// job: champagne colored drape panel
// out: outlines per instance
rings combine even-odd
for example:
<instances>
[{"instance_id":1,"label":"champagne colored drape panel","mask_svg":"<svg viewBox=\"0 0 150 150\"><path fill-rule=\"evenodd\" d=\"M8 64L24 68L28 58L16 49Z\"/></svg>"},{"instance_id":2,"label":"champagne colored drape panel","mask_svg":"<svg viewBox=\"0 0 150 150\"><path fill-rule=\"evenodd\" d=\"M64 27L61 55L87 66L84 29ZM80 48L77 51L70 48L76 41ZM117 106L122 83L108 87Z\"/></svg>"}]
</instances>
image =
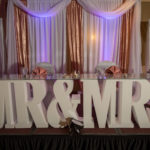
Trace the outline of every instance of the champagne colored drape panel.
<instances>
[{"instance_id":1,"label":"champagne colored drape panel","mask_svg":"<svg viewBox=\"0 0 150 150\"><path fill-rule=\"evenodd\" d=\"M20 9L16 7L14 7L15 15L15 21L16 37L16 44L17 52L18 68L18 72L20 75L22 67L24 67L28 69L29 71L29 56L28 41L28 37L27 20L27 14L25 13ZM27 3L26 0L22 1L26 4Z\"/></svg>"},{"instance_id":2,"label":"champagne colored drape panel","mask_svg":"<svg viewBox=\"0 0 150 150\"><path fill-rule=\"evenodd\" d=\"M130 10L124 15L122 17L122 21L121 36L120 45L120 49L119 64L121 69L123 73L127 73L128 72L129 64L130 47L131 34L132 30L132 25L133 15L134 7Z\"/></svg>"},{"instance_id":3,"label":"champagne colored drape panel","mask_svg":"<svg viewBox=\"0 0 150 150\"><path fill-rule=\"evenodd\" d=\"M137 63L137 67L135 64L136 60L140 59L139 53L140 46L141 45L136 43L140 43L140 36L135 42L135 34L132 33L136 30L138 36L139 29L138 31L136 24L139 19L135 14L140 12L139 6L139 2L138 1L138 6L136 6L136 10L134 5L127 13L120 17L113 19L107 19L100 17L98 17L84 10L83 9L84 37L84 64L83 68L84 72L94 72L96 66L99 62L104 61L112 61L119 65L123 72L126 73L130 71L134 72L139 72L140 64L139 65L140 60ZM127 0L104 0L106 1L100 0L94 0L95 4L99 5L99 6L102 11L109 11L114 10L119 7L121 7L119 6ZM135 51L136 49L136 45L137 47L137 51Z\"/></svg>"},{"instance_id":4,"label":"champagne colored drape panel","mask_svg":"<svg viewBox=\"0 0 150 150\"><path fill-rule=\"evenodd\" d=\"M70 73L75 71L79 72L78 71L82 73L83 71L83 36L82 19L82 7L75 1L77 0L72 0L71 4L67 7L67 41L67 72Z\"/></svg>"}]
</instances>

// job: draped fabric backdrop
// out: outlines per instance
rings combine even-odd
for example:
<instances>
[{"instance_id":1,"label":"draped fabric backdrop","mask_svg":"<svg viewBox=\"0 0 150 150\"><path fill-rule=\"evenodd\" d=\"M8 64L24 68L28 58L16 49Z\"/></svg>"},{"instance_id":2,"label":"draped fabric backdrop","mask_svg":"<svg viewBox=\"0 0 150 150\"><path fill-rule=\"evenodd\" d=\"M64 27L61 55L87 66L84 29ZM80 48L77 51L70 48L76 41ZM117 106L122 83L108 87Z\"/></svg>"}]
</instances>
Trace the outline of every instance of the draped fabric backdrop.
<instances>
[{"instance_id":1,"label":"draped fabric backdrop","mask_svg":"<svg viewBox=\"0 0 150 150\"><path fill-rule=\"evenodd\" d=\"M122 24L120 34L121 34L120 41L120 45L119 60L119 65L122 70L122 72L127 73L129 69L129 65L130 53L130 46L131 42L130 44L131 39L132 27L133 21L132 23L133 15L134 8L133 8L131 9L127 12L127 13L122 16Z\"/></svg>"},{"instance_id":2,"label":"draped fabric backdrop","mask_svg":"<svg viewBox=\"0 0 150 150\"><path fill-rule=\"evenodd\" d=\"M119 63L120 41L121 25L122 21L121 18L114 19L110 20L108 20L104 18L95 16L95 15L89 13L84 10L83 12L84 24L84 72L92 72L94 71L97 64L102 61L112 61L117 63L118 65ZM95 0L94 2L99 6L101 10L105 11L109 11L114 9L118 7L122 2L122 0L116 1L104 0L106 1L100 0Z\"/></svg>"},{"instance_id":3,"label":"draped fabric backdrop","mask_svg":"<svg viewBox=\"0 0 150 150\"><path fill-rule=\"evenodd\" d=\"M66 20L65 15L66 17L66 13L65 9L57 14L56 16L52 17L39 18L28 15L19 9L15 7L15 12L14 10L14 6L12 2L12 0L9 0L7 12L8 12L7 21L7 36L8 54L9 52L8 61L8 73L14 74L19 73L21 72L21 68L24 67L28 68L29 73L34 68L37 63L42 62L48 62L52 64L55 68L57 72L65 72L66 58ZM46 10L50 7L55 6L55 4L59 2L59 0L39 1L41 0L34 1L36 0L27 0L27 3L28 7L34 10L41 11ZM26 3L26 0L22 1Z\"/></svg>"},{"instance_id":4,"label":"draped fabric backdrop","mask_svg":"<svg viewBox=\"0 0 150 150\"><path fill-rule=\"evenodd\" d=\"M22 67L26 67L28 70L29 72L29 56L28 39L28 34L27 23L28 25L27 18L27 14L25 13L20 9L15 6L14 13L15 19L15 23L16 39L16 43L17 55L18 73L21 74L22 70L21 72ZM26 6L26 0L23 1Z\"/></svg>"},{"instance_id":5,"label":"draped fabric backdrop","mask_svg":"<svg viewBox=\"0 0 150 150\"><path fill-rule=\"evenodd\" d=\"M108 0L94 0L93 2L92 0L95 10L97 7L103 12L107 12L109 11L109 16L108 14L101 16L103 17L98 17L84 10L83 9L84 26L83 24L84 30L84 72L94 72L95 67L99 62L104 61L112 61L119 65L120 65L121 68L123 72L141 73L141 50L140 27L140 12L141 14L140 7L140 1L137 1L136 8L132 7L124 16L114 18L119 14L114 15L111 11L115 10L120 7L121 7L122 2L124 5L127 0L125 2L122 0L116 0L112 1ZM86 0L86 5L90 4L91 1ZM125 10L128 9L128 4L124 9L123 11L127 11ZM113 19L107 19L112 16L110 14L112 14ZM80 1L84 1L82 0L77 0ZM133 16L133 12L134 10L134 14Z\"/></svg>"},{"instance_id":6,"label":"draped fabric backdrop","mask_svg":"<svg viewBox=\"0 0 150 150\"><path fill-rule=\"evenodd\" d=\"M91 73L95 71L95 68L100 61L112 61L119 65L124 72L140 73L141 69L141 43L140 30L141 4L140 0L77 0L77 2L69 0L45 0L47 1L39 0L27 0L27 7L19 0L9 0L7 18L7 29L8 67L7 69L9 73L18 73L17 64L28 67L30 73L38 62L48 62L55 66L56 72L60 72L62 73L66 71L66 59L69 64L68 66L68 72L77 71ZM15 9L15 18L14 15L14 4L16 5L28 14L28 21L25 14L19 10ZM67 42L67 50L66 47L66 40ZM66 6L67 8L67 15L66 12Z\"/></svg>"},{"instance_id":7,"label":"draped fabric backdrop","mask_svg":"<svg viewBox=\"0 0 150 150\"><path fill-rule=\"evenodd\" d=\"M66 10L64 9L65 10L59 12L56 16L52 17L38 18L30 16L28 16L29 39L30 59L29 57L30 63L30 68L33 69L37 63L42 62L48 62L52 64L55 68L57 73L58 72L62 72L61 73L65 72L66 58ZM49 8L53 6L61 0L45 0L47 1L40 0L34 1L36 0L27 0L29 8L38 11L45 11Z\"/></svg>"},{"instance_id":8,"label":"draped fabric backdrop","mask_svg":"<svg viewBox=\"0 0 150 150\"><path fill-rule=\"evenodd\" d=\"M74 0L72 0L71 4L67 7L66 17L68 18L66 19L67 25L67 72L70 73L71 73L76 70L78 72L83 73L83 33L82 16L82 7Z\"/></svg>"}]
</instances>

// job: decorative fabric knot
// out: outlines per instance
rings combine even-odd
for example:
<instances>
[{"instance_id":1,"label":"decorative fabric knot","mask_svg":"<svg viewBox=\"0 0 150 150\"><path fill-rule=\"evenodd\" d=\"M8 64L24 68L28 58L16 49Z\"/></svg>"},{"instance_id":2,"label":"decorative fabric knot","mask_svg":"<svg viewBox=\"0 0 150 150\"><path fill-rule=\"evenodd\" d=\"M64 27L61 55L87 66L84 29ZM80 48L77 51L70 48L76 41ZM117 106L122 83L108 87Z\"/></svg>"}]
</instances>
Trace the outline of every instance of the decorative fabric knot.
<instances>
[{"instance_id":1,"label":"decorative fabric knot","mask_svg":"<svg viewBox=\"0 0 150 150\"><path fill-rule=\"evenodd\" d=\"M116 66L112 66L108 68L105 70L105 72L106 76L111 75L114 77L120 77L122 74L121 70L119 70L121 69Z\"/></svg>"},{"instance_id":2,"label":"decorative fabric knot","mask_svg":"<svg viewBox=\"0 0 150 150\"><path fill-rule=\"evenodd\" d=\"M46 78L48 73L47 72L44 68L38 67L37 67L32 71L32 75L36 77L42 78Z\"/></svg>"}]
</instances>

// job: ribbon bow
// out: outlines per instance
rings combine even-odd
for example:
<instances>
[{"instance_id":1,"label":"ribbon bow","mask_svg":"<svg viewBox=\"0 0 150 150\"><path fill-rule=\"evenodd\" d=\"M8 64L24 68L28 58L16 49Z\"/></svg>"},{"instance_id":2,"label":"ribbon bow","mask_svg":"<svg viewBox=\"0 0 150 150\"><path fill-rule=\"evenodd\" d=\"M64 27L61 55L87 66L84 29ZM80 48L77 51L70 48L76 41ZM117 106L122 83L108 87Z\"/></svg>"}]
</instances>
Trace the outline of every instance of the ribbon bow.
<instances>
[{"instance_id":1,"label":"ribbon bow","mask_svg":"<svg viewBox=\"0 0 150 150\"><path fill-rule=\"evenodd\" d=\"M35 76L42 78L46 78L47 74L48 74L46 70L45 69L40 67L36 67L32 72L32 75Z\"/></svg>"},{"instance_id":2,"label":"ribbon bow","mask_svg":"<svg viewBox=\"0 0 150 150\"><path fill-rule=\"evenodd\" d=\"M60 121L60 123L59 123L62 128L68 128L69 130L69 134L72 136L80 135L80 131L83 127L83 123L80 121L76 120L72 118L66 118L66 120L64 121Z\"/></svg>"},{"instance_id":3,"label":"ribbon bow","mask_svg":"<svg viewBox=\"0 0 150 150\"><path fill-rule=\"evenodd\" d=\"M105 70L105 74L108 75L113 75L115 77L121 76L122 74L121 70L116 66L113 66L109 67L109 68Z\"/></svg>"}]
</instances>

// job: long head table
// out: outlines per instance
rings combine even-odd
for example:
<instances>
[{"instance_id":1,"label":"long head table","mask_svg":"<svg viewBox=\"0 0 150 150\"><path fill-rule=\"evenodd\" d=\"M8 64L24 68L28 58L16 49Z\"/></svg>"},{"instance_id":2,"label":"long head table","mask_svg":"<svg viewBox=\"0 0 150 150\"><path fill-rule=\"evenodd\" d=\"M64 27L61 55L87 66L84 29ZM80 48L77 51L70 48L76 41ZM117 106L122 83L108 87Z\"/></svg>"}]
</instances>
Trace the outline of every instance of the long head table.
<instances>
[{"instance_id":1,"label":"long head table","mask_svg":"<svg viewBox=\"0 0 150 150\"><path fill-rule=\"evenodd\" d=\"M3 76L0 81L0 128L10 129L17 128L32 128L34 124L36 128L60 128L60 121L65 122L67 118L72 118L80 122L83 122L84 129L95 128L134 128L137 126L140 128L150 128L150 112L148 103L150 98L150 85L148 76L142 75L137 76L133 75L123 75L119 77L114 77L110 76L105 77L99 76L96 74L85 74L78 76L74 77L66 75L57 74L53 76L47 76L46 78L42 78L39 76L13 76L15 75L7 76Z\"/></svg>"}]
</instances>

